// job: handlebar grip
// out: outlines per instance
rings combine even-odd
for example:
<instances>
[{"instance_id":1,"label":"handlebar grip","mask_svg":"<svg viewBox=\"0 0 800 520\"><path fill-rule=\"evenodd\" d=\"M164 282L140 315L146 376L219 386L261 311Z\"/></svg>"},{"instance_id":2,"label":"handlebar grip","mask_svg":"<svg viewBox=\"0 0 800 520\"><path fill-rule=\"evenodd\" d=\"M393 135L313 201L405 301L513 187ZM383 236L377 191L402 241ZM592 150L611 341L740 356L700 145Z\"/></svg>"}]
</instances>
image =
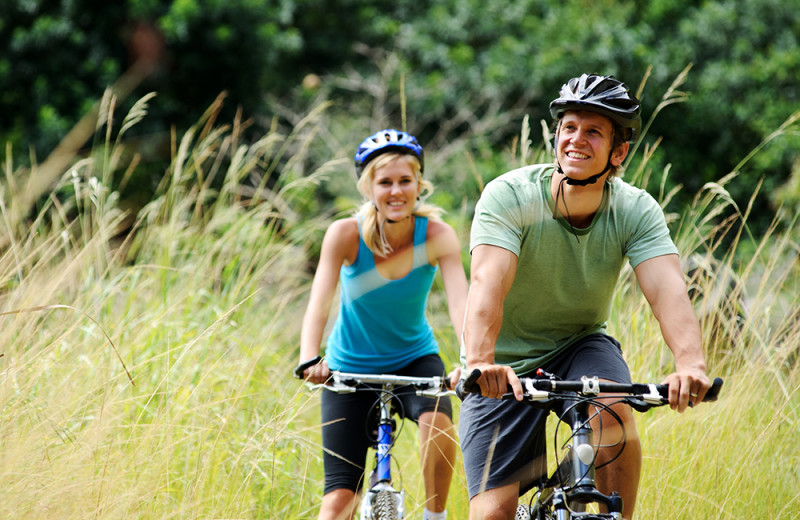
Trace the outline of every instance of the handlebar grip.
<instances>
[{"instance_id":1,"label":"handlebar grip","mask_svg":"<svg viewBox=\"0 0 800 520\"><path fill-rule=\"evenodd\" d=\"M705 402L716 401L719 393L723 384L722 378L716 377L713 382L711 386L705 395L703 401Z\"/></svg>"},{"instance_id":2,"label":"handlebar grip","mask_svg":"<svg viewBox=\"0 0 800 520\"><path fill-rule=\"evenodd\" d=\"M467 378L459 381L456 385L455 392L458 398L462 400L466 397L467 394L473 393L479 395L481 392L480 387L477 382L481 375L481 369L474 369Z\"/></svg>"},{"instance_id":3,"label":"handlebar grip","mask_svg":"<svg viewBox=\"0 0 800 520\"><path fill-rule=\"evenodd\" d=\"M303 379L303 375L305 370L310 367L315 365L322 361L322 356L317 356L302 363L295 368L293 372L294 377L298 379Z\"/></svg>"}]
</instances>

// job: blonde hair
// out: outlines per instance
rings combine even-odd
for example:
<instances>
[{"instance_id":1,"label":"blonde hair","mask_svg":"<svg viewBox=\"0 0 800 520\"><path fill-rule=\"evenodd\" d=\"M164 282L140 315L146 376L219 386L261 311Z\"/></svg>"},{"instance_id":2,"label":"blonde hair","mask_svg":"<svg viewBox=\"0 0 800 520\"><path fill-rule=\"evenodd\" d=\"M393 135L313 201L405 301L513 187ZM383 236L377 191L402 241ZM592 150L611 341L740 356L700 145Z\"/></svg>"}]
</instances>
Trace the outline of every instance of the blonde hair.
<instances>
[{"instance_id":1,"label":"blonde hair","mask_svg":"<svg viewBox=\"0 0 800 520\"><path fill-rule=\"evenodd\" d=\"M412 155L400 153L389 152L380 155L368 163L357 183L357 187L365 200L355 215L360 219L361 235L368 248L375 254L381 256L386 256L393 251L385 236L383 228L384 223L378 222L378 211L372 199L371 187L376 171L382 167L396 160L404 160L411 166L420 189L418 200L411 216L437 218L444 212L440 207L423 202L434 190L433 184L422 176L420 161Z\"/></svg>"}]
</instances>

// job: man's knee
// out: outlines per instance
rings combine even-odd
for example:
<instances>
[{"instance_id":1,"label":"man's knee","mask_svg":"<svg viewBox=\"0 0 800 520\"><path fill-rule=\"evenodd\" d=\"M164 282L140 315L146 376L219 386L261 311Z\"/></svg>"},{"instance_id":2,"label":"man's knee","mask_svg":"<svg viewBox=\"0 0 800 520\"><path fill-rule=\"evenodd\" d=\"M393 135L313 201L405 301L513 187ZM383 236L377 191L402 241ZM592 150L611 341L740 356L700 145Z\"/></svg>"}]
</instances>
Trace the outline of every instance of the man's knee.
<instances>
[{"instance_id":1,"label":"man's knee","mask_svg":"<svg viewBox=\"0 0 800 520\"><path fill-rule=\"evenodd\" d=\"M502 487L481 492L474 496L470 501L470 520L506 520L513 519L516 511L519 493L519 487L517 483L511 485Z\"/></svg>"}]
</instances>

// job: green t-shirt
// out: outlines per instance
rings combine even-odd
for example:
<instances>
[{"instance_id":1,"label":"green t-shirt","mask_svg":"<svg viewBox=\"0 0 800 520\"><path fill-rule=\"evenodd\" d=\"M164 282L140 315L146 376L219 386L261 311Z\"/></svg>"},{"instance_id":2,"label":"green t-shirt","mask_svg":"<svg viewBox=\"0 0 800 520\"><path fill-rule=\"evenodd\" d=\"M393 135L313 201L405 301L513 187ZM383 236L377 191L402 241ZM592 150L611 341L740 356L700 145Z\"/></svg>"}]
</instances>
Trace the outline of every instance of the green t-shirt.
<instances>
[{"instance_id":1,"label":"green t-shirt","mask_svg":"<svg viewBox=\"0 0 800 520\"><path fill-rule=\"evenodd\" d=\"M573 230L563 216L553 220L554 203L550 190L553 166L543 164L524 167L504 174L487 184L477 204L471 231L470 250L483 243L508 249L519 258L513 285L505 300L502 325L495 349L495 362L512 366L517 374L523 374L541 367L580 338L593 333L605 333L615 287L626 258L633 267L646 260L658 256L677 253L660 206L646 191L633 187L617 177L606 183L602 204L589 227Z\"/></svg>"}]
</instances>

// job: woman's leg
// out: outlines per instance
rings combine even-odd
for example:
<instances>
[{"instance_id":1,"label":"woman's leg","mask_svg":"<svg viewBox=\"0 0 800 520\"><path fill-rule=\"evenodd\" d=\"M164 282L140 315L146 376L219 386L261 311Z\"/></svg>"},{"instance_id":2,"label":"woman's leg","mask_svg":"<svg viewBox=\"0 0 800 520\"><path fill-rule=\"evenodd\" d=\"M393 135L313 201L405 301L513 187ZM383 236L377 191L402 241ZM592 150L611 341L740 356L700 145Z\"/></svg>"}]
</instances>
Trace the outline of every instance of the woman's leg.
<instances>
[{"instance_id":1,"label":"woman's leg","mask_svg":"<svg viewBox=\"0 0 800 520\"><path fill-rule=\"evenodd\" d=\"M370 392L358 392L354 394L339 394L323 391L321 405L323 456L325 479L324 493L318 519L323 520L351 520L359 505L359 491L364 471L364 465L370 441L367 435L366 424L377 395Z\"/></svg>"},{"instance_id":2,"label":"woman's leg","mask_svg":"<svg viewBox=\"0 0 800 520\"><path fill-rule=\"evenodd\" d=\"M350 520L353 518L358 506L359 500L359 495L348 489L336 489L324 495L322 500L322 504L318 518L318 520Z\"/></svg>"},{"instance_id":3,"label":"woman's leg","mask_svg":"<svg viewBox=\"0 0 800 520\"><path fill-rule=\"evenodd\" d=\"M433 512L440 512L445 510L458 447L455 436L455 428L451 420L447 415L437 412L426 412L419 416L421 459L426 495L426 507Z\"/></svg>"}]
</instances>

